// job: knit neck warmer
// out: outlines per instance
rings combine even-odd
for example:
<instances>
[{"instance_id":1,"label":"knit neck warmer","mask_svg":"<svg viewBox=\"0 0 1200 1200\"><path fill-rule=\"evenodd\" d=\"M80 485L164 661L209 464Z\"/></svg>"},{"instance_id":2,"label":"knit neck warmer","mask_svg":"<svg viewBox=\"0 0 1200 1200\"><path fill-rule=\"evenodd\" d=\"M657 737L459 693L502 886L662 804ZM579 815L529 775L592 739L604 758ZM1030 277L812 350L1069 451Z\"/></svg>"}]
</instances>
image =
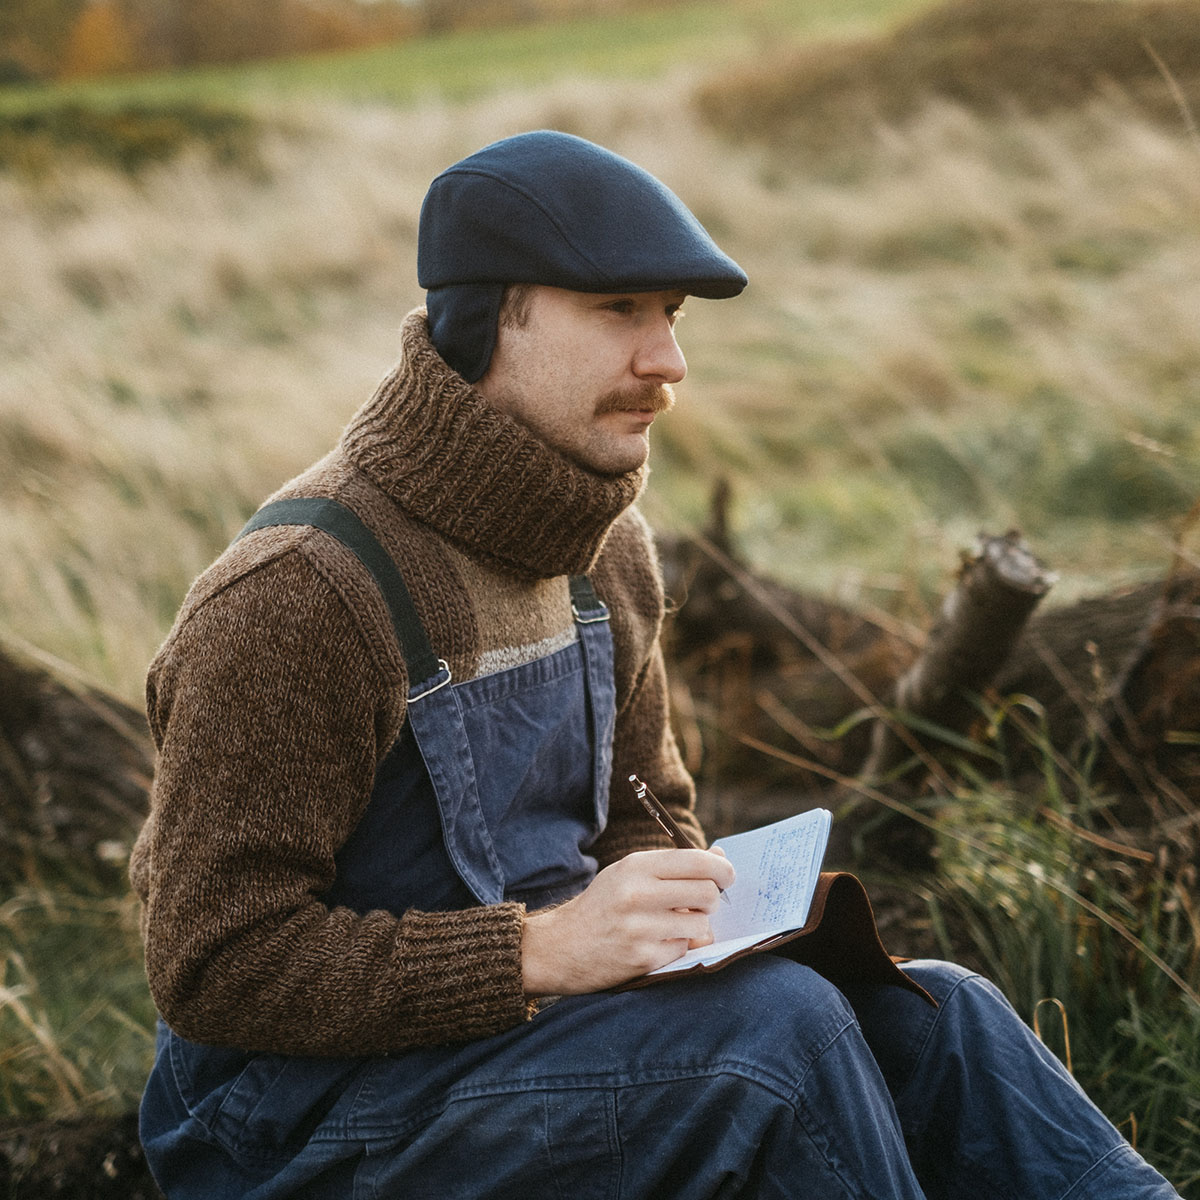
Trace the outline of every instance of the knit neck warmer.
<instances>
[{"instance_id":1,"label":"knit neck warmer","mask_svg":"<svg viewBox=\"0 0 1200 1200\"><path fill-rule=\"evenodd\" d=\"M416 309L403 322L401 361L348 426L341 440L342 450L400 507L479 560L522 577L541 578L589 572L615 519L636 499L644 482L645 468L614 476L595 473L563 457L510 417L496 409L445 364L431 344L424 309Z\"/></svg>"}]
</instances>

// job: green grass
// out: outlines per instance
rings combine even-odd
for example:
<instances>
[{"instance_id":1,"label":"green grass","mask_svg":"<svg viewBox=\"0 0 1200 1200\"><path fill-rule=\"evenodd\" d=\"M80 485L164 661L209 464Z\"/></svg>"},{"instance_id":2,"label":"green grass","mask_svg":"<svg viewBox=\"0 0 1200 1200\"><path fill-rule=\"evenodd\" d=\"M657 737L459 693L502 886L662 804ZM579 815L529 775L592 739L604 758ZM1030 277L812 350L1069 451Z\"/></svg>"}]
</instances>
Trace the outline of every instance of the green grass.
<instances>
[{"instance_id":1,"label":"green grass","mask_svg":"<svg viewBox=\"0 0 1200 1200\"><path fill-rule=\"evenodd\" d=\"M923 7L922 0L710 0L585 19L432 36L363 50L222 68L169 72L43 87L0 89L0 111L20 111L72 101L105 108L133 103L227 102L235 98L329 98L406 104L427 99L464 100L504 87L536 86L558 78L582 74L620 81L658 75L683 62L715 65L781 40L819 35L841 27L871 24Z\"/></svg>"},{"instance_id":2,"label":"green grass","mask_svg":"<svg viewBox=\"0 0 1200 1200\"><path fill-rule=\"evenodd\" d=\"M262 171L257 152L258 126L247 113L194 100L152 104L132 103L115 110L91 107L77 99L20 111L0 111L0 169L8 169L28 177L45 179L58 173L64 164L79 159L97 161L134 176L152 164L162 163L187 150L203 147L217 167L236 167L253 175ZM84 280L81 298L95 307L103 300Z\"/></svg>"},{"instance_id":3,"label":"green grass","mask_svg":"<svg viewBox=\"0 0 1200 1200\"><path fill-rule=\"evenodd\" d=\"M1050 763L1040 793L1027 787L1018 792L985 784L957 795L939 814L940 879L930 892L931 910L940 926L949 918L966 932L983 968L1073 1072L1096 1103L1186 1197L1200 1194L1200 923L1186 869L1150 855L1138 858L1102 847L1086 835L1096 829L1103 800L1077 779L1066 781Z\"/></svg>"},{"instance_id":4,"label":"green grass","mask_svg":"<svg viewBox=\"0 0 1200 1200\"><path fill-rule=\"evenodd\" d=\"M152 1060L154 1012L143 973L135 903L124 888L106 887L58 865L35 870L23 884L9 889L0 905L0 1115L11 1117L71 1117L85 1112L118 1114L130 1110L140 1093Z\"/></svg>"}]
</instances>

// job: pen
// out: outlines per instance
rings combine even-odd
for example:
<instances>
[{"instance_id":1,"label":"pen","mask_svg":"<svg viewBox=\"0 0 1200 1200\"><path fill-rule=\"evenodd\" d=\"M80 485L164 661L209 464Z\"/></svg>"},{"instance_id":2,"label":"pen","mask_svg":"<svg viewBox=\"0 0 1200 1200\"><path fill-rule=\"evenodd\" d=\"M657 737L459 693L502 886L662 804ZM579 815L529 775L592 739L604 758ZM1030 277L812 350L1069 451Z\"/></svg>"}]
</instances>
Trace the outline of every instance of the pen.
<instances>
[{"instance_id":1,"label":"pen","mask_svg":"<svg viewBox=\"0 0 1200 1200\"><path fill-rule=\"evenodd\" d=\"M683 849L693 849L698 848L662 806L646 784L635 774L630 774L629 781L637 797L648 812L666 833L676 848ZM727 904L731 902L724 889L718 889L721 897Z\"/></svg>"}]
</instances>

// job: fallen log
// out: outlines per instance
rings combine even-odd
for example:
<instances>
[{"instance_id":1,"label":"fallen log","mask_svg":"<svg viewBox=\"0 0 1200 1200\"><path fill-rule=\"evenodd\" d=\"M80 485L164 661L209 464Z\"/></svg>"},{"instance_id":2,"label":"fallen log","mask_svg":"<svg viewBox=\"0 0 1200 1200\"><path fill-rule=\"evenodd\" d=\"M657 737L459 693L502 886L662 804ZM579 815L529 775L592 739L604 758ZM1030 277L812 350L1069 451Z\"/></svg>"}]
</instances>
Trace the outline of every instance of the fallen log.
<instances>
[{"instance_id":1,"label":"fallen log","mask_svg":"<svg viewBox=\"0 0 1200 1200\"><path fill-rule=\"evenodd\" d=\"M718 484L705 531L658 540L670 610L664 636L673 687L673 716L677 737L700 788L701 817L712 834L727 833L773 815L781 802L796 811L797 797L826 791L830 772L854 773L870 748L869 724L854 720L839 729L856 711L876 707L915 657L921 634L883 613L863 613L787 586L750 569L732 544L727 522L728 489ZM801 750L813 768L777 764L746 744L746 739ZM719 796L726 781L737 791L736 807L726 814Z\"/></svg>"},{"instance_id":2,"label":"fallen log","mask_svg":"<svg viewBox=\"0 0 1200 1200\"><path fill-rule=\"evenodd\" d=\"M1038 775L1052 754L1067 777L1085 770L1095 787L1112 793L1111 822L1177 831L1182 845L1200 845L1200 570L1178 567L1165 582L1130 587L1056 608L1035 611L1052 579L1017 538L995 539L967 572L928 635L874 612L866 614L793 590L752 571L732 548L723 519L710 532L665 543L665 576L677 607L668 630L677 730L698 783L701 817L711 831L722 835L828 799L834 781L884 776L908 755L920 752L926 767L943 781L969 756L961 746L913 736L902 722L883 723L890 709L903 709L944 730L968 731L981 696L1000 716L986 732L998 738L985 748L1011 782ZM911 793L911 781L893 781L887 786ZM988 760L972 759L974 769L989 770Z\"/></svg>"},{"instance_id":3,"label":"fallen log","mask_svg":"<svg viewBox=\"0 0 1200 1200\"><path fill-rule=\"evenodd\" d=\"M891 775L906 760L936 750L936 741L913 735L911 718L918 718L921 724L956 733L964 731L979 714L978 698L1008 659L1029 618L1056 578L1032 553L1020 534L1014 531L1000 537L980 535L976 553L963 561L956 587L947 596L917 660L897 682L891 702L891 713L875 723L870 751L860 774L873 781Z\"/></svg>"},{"instance_id":4,"label":"fallen log","mask_svg":"<svg viewBox=\"0 0 1200 1200\"><path fill-rule=\"evenodd\" d=\"M10 644L0 644L0 884L18 877L27 853L56 856L81 868L106 871L123 870L129 848L146 812L154 754L143 714L103 690L79 678L71 668L30 648L18 649Z\"/></svg>"},{"instance_id":5,"label":"fallen log","mask_svg":"<svg viewBox=\"0 0 1200 1200\"><path fill-rule=\"evenodd\" d=\"M1110 818L1123 825L1186 826L1195 833L1200 806L1200 571L1181 566L1162 581L1131 586L1036 616L993 685L997 699L1031 697L1042 729L1068 761L1094 760L1093 777L1115 798ZM1018 738L1007 749L1014 763L1034 754L1031 738Z\"/></svg>"}]
</instances>

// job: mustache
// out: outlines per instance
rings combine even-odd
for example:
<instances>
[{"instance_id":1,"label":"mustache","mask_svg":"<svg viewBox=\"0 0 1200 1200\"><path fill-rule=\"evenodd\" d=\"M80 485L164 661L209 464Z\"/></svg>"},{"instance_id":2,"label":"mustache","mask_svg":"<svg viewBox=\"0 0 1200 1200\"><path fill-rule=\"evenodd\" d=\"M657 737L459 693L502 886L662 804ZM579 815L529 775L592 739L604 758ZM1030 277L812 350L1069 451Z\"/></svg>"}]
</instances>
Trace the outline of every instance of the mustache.
<instances>
[{"instance_id":1,"label":"mustache","mask_svg":"<svg viewBox=\"0 0 1200 1200\"><path fill-rule=\"evenodd\" d=\"M676 399L671 385L656 385L648 382L633 388L609 392L598 401L595 410L596 416L608 413L630 411L650 411L656 414L669 411L674 405Z\"/></svg>"}]
</instances>

